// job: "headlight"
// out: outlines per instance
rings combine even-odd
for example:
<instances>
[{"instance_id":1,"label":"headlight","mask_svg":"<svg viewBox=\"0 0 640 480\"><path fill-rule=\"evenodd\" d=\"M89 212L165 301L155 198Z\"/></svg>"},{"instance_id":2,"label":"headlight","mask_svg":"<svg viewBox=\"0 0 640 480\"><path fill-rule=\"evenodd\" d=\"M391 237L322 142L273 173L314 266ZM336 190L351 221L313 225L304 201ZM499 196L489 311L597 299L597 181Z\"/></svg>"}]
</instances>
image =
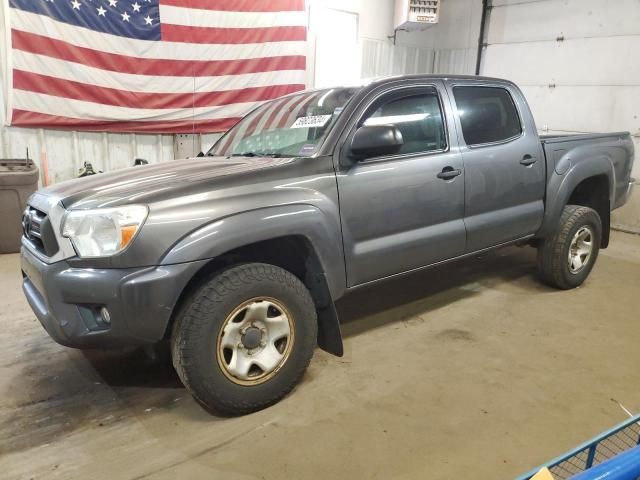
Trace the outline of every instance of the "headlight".
<instances>
[{"instance_id":1,"label":"headlight","mask_svg":"<svg viewBox=\"0 0 640 480\"><path fill-rule=\"evenodd\" d=\"M141 205L129 205L115 208L105 208L89 210L77 210L68 212L62 222L62 235L71 240L79 256L84 257L98 257L109 256L121 252L131 243L148 215L148 207Z\"/></svg>"}]
</instances>

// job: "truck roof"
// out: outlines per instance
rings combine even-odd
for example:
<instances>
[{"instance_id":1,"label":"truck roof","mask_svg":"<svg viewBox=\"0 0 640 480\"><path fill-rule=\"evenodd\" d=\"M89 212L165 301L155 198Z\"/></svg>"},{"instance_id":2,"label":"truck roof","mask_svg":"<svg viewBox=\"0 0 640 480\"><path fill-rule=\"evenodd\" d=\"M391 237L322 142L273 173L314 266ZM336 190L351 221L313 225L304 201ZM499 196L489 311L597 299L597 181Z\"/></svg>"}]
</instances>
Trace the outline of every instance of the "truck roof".
<instances>
[{"instance_id":1,"label":"truck roof","mask_svg":"<svg viewBox=\"0 0 640 480\"><path fill-rule=\"evenodd\" d=\"M370 88L387 83L405 80L454 80L477 81L478 83L493 82L514 83L501 78L471 75L449 74L405 74L403 75L395 75L374 77L363 79L359 83L336 85L313 88L302 90L286 95L286 97L296 95L302 92L311 92L331 89L332 88Z\"/></svg>"},{"instance_id":2,"label":"truck roof","mask_svg":"<svg viewBox=\"0 0 640 480\"><path fill-rule=\"evenodd\" d=\"M489 77L472 75L446 74L406 74L404 75L397 75L376 77L366 80L364 84L374 83L378 84L405 79L409 79L413 80L417 79L434 80L432 79L443 80L453 80L460 79L458 80L485 82L489 81L493 82L498 81L504 82L508 80L493 77Z\"/></svg>"}]
</instances>

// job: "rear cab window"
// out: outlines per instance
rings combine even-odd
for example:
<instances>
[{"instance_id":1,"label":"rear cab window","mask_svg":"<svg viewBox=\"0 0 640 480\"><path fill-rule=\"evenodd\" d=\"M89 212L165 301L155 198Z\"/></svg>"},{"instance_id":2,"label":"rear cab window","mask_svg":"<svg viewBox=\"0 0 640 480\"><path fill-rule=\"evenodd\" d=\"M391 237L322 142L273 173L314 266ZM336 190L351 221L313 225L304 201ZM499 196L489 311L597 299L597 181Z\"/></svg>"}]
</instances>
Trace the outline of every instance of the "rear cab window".
<instances>
[{"instance_id":1,"label":"rear cab window","mask_svg":"<svg viewBox=\"0 0 640 480\"><path fill-rule=\"evenodd\" d=\"M507 141L520 136L522 132L522 127L519 115L512 97L508 90L501 87L479 86L454 86L453 91L465 143L469 146L479 145Z\"/></svg>"}]
</instances>

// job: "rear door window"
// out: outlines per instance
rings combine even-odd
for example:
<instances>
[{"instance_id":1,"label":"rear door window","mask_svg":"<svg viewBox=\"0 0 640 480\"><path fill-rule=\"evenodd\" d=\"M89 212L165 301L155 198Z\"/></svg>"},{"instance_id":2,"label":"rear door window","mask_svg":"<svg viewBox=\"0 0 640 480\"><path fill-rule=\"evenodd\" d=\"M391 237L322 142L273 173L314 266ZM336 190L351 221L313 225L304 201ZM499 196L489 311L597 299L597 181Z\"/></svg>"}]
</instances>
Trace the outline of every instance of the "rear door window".
<instances>
[{"instance_id":1,"label":"rear door window","mask_svg":"<svg viewBox=\"0 0 640 480\"><path fill-rule=\"evenodd\" d=\"M466 144L470 146L504 141L519 136L522 132L521 122L514 102L508 90L498 87L470 86L459 86L453 88L454 96L456 102L464 139Z\"/></svg>"}]
</instances>

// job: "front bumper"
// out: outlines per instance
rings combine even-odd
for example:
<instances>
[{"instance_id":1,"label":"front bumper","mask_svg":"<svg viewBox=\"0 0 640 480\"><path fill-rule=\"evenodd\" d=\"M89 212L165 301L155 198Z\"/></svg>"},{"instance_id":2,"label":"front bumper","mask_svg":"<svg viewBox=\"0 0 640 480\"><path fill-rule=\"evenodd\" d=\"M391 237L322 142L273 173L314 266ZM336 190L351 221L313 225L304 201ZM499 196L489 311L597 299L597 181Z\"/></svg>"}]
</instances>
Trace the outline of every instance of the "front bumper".
<instances>
[{"instance_id":1,"label":"front bumper","mask_svg":"<svg viewBox=\"0 0 640 480\"><path fill-rule=\"evenodd\" d=\"M23 277L23 290L30 305L39 321L54 340L63 345L79 348L113 348L157 342L164 337L172 313L182 291L194 274L205 264L206 260L171 265L139 268L113 269L73 268L65 260L50 264L44 262L26 248L21 248L21 262ZM103 321L99 311L105 306L111 315L109 324Z\"/></svg>"}]
</instances>

